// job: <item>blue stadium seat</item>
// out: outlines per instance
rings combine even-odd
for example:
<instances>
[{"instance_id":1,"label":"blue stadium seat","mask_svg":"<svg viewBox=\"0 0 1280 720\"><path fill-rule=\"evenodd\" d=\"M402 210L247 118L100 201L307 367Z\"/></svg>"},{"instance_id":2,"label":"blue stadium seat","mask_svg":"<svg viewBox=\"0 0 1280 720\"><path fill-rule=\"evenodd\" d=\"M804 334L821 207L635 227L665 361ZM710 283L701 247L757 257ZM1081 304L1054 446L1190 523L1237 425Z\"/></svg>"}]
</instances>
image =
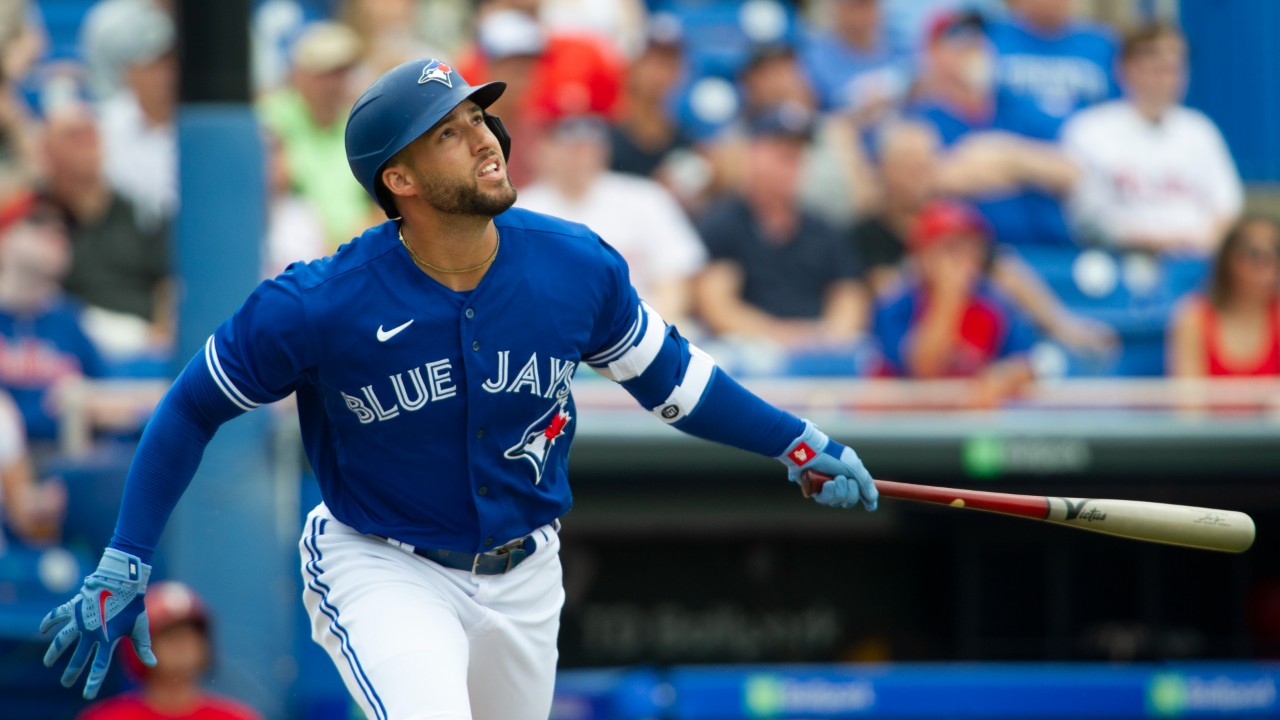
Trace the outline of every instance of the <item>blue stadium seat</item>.
<instances>
[{"instance_id":1,"label":"blue stadium seat","mask_svg":"<svg viewBox=\"0 0 1280 720\"><path fill-rule=\"evenodd\" d=\"M1106 322L1116 329L1122 344L1121 351L1116 357L1103 359L1072 358L1069 368L1070 375L1156 376L1164 373L1166 328L1173 309L1180 298L1201 285L1209 271L1209 262L1196 258L1151 258L1121 254L1109 251L1050 247L1024 247L1015 251L1036 270L1069 309L1083 316ZM1085 274L1093 278L1080 278L1077 266L1085 252L1091 253L1095 272Z\"/></svg>"}]
</instances>

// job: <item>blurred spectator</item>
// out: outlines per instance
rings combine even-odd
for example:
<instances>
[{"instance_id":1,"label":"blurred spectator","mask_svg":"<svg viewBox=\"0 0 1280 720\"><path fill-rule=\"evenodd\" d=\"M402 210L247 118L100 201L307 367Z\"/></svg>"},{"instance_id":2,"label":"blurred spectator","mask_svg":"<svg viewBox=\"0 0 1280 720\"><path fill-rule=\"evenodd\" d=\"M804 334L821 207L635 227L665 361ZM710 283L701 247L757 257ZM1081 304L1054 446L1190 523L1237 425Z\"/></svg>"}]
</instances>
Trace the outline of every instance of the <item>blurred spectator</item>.
<instances>
[{"instance_id":1,"label":"blurred spectator","mask_svg":"<svg viewBox=\"0 0 1280 720\"><path fill-rule=\"evenodd\" d=\"M176 138L173 121L177 97L177 62L174 48L175 30L171 15L151 0L104 0L91 8L84 21L82 40L86 62L92 73L99 98L105 174L112 185L135 205L142 225L156 227L174 215L178 204Z\"/></svg>"},{"instance_id":2,"label":"blurred spectator","mask_svg":"<svg viewBox=\"0 0 1280 720\"><path fill-rule=\"evenodd\" d=\"M342 24L324 21L309 25L294 43L289 85L262 98L257 106L263 123L281 141L291 184L301 196L309 199L322 215L330 245L333 249L360 232L373 215L372 203L361 187L347 174L338 170L346 167L345 124L352 101L351 72L360 58L360 42L354 31Z\"/></svg>"},{"instance_id":3,"label":"blurred spectator","mask_svg":"<svg viewBox=\"0 0 1280 720\"><path fill-rule=\"evenodd\" d=\"M140 226L133 204L108 185L102 169L102 145L98 125L88 105L71 100L47 109L43 138L46 173L44 197L61 212L71 246L71 265L62 283L66 291L86 304L83 326L100 351L111 358L123 360L149 353L166 353L173 343L173 304L167 226Z\"/></svg>"},{"instance_id":4,"label":"blurred spectator","mask_svg":"<svg viewBox=\"0 0 1280 720\"><path fill-rule=\"evenodd\" d=\"M42 482L36 480L31 460L27 452L26 432L21 415L9 393L0 392L0 512L0 524L24 542L34 545L48 544L59 539L67 502L67 490L61 480L53 479ZM0 532L0 555L4 554L5 536Z\"/></svg>"},{"instance_id":5,"label":"blurred spectator","mask_svg":"<svg viewBox=\"0 0 1280 720\"><path fill-rule=\"evenodd\" d=\"M877 135L876 155L879 159L879 177L881 192L879 211L859 222L851 233L852 242L866 269L866 281L874 294L879 295L893 288L901 279L906 260L905 238L921 208L935 192L939 139L931 125L901 119L885 125Z\"/></svg>"},{"instance_id":6,"label":"blurred spectator","mask_svg":"<svg viewBox=\"0 0 1280 720\"><path fill-rule=\"evenodd\" d=\"M1169 336L1168 364L1170 375L1183 377L1206 376L1280 376L1280 226L1271 218L1247 217L1233 227L1218 250L1207 292L1193 294L1183 301L1175 311Z\"/></svg>"},{"instance_id":7,"label":"blurred spectator","mask_svg":"<svg viewBox=\"0 0 1280 720\"><path fill-rule=\"evenodd\" d=\"M793 348L849 344L865 329L866 301L857 258L837 231L799 205L798 194L804 149L813 131L813 117L799 108L787 106L751 118L742 193L731 193L707 210L699 229L713 260L695 285L697 310L710 329L717 334L766 340Z\"/></svg>"},{"instance_id":8,"label":"blurred spectator","mask_svg":"<svg viewBox=\"0 0 1280 720\"><path fill-rule=\"evenodd\" d=\"M807 145L800 180L800 202L808 211L817 215L829 224L841 228L848 228L858 215L874 204L877 190L862 144L858 141L861 131L852 111L825 115L815 126ZM716 186L736 189L749 171L745 136L750 134L749 125L758 116L773 113L780 107L791 107L802 113L813 114L815 96L794 49L786 44L767 44L756 48L738 76L743 98L740 119L721 134L712 150Z\"/></svg>"},{"instance_id":9,"label":"blurred spectator","mask_svg":"<svg viewBox=\"0 0 1280 720\"><path fill-rule=\"evenodd\" d=\"M1034 341L1033 333L1012 308L992 289L985 276L990 230L984 218L969 206L936 200L922 209L907 237L914 269L899 293L880 304L875 315L875 330L884 354L887 374L919 378L976 377L983 379L982 401L993 401L1017 391L1033 378L1026 356Z\"/></svg>"},{"instance_id":10,"label":"blurred spectator","mask_svg":"<svg viewBox=\"0 0 1280 720\"><path fill-rule=\"evenodd\" d=\"M738 76L742 97L741 115L748 118L785 104L797 105L811 110L817 107L815 94L793 47L785 44L765 44L754 49Z\"/></svg>"},{"instance_id":11,"label":"blurred spectator","mask_svg":"<svg viewBox=\"0 0 1280 720\"><path fill-rule=\"evenodd\" d=\"M938 155L939 139L931 126L910 120L898 120L885 125L878 134L878 153L883 194L881 211L856 225L851 236L855 249L863 258L867 268L867 281L876 295L892 292L901 281L909 263L905 241L921 210L939 191L939 175L946 171ZM1115 333L1110 327L1070 312L1034 269L1013 252L992 250L986 264L993 283L1046 333L1072 350L1088 353L1105 353L1113 350L1116 342Z\"/></svg>"},{"instance_id":12,"label":"blurred spectator","mask_svg":"<svg viewBox=\"0 0 1280 720\"><path fill-rule=\"evenodd\" d=\"M644 46L647 9L643 0L540 0L538 15L543 25L553 32L562 32L594 34L605 38L628 58L635 57Z\"/></svg>"},{"instance_id":13,"label":"blurred spectator","mask_svg":"<svg viewBox=\"0 0 1280 720\"><path fill-rule=\"evenodd\" d=\"M881 13L881 0L826 0L822 4L829 13L830 31L812 33L802 45L800 57L817 97L818 105L822 110L847 109L857 114L864 125L873 122L904 98L910 82L908 64L910 59L890 45Z\"/></svg>"},{"instance_id":14,"label":"blurred spectator","mask_svg":"<svg viewBox=\"0 0 1280 720\"><path fill-rule=\"evenodd\" d=\"M460 73L474 84L497 80L508 82L508 91L488 110L502 117L521 144L534 143L547 124L561 117L586 114L599 115L613 120L619 113L626 63L620 52L606 39L595 35L549 32L538 24L535 8L513 8L511 2L502 0L484 0L480 3L475 44L460 55L457 64ZM513 151L508 169L513 182L520 187L532 181L535 170L526 155Z\"/></svg>"},{"instance_id":15,"label":"blurred spectator","mask_svg":"<svg viewBox=\"0 0 1280 720\"><path fill-rule=\"evenodd\" d=\"M1033 98L1041 111L1061 120L1079 109L1117 96L1119 92L1114 76L1116 48L1114 33L1103 25L1075 18L1072 0L1011 0L1009 19L990 23L989 34L998 54L997 80L1001 88L1012 93Z\"/></svg>"},{"instance_id":16,"label":"blurred spectator","mask_svg":"<svg viewBox=\"0 0 1280 720\"><path fill-rule=\"evenodd\" d=\"M646 47L631 63L626 76L625 95L620 116L611 129L611 168L619 172L650 177L655 177L663 163L673 152L688 147L691 142L674 120L669 102L684 73L683 35L679 21L672 15L657 15L650 25Z\"/></svg>"},{"instance_id":17,"label":"blurred spectator","mask_svg":"<svg viewBox=\"0 0 1280 720\"><path fill-rule=\"evenodd\" d=\"M344 24L357 34L362 57L350 79L349 85L357 92L365 88L388 70L406 61L419 58L442 57L444 53L424 40L418 33L420 4L417 0L344 0L340 14Z\"/></svg>"},{"instance_id":18,"label":"blurred spectator","mask_svg":"<svg viewBox=\"0 0 1280 720\"><path fill-rule=\"evenodd\" d=\"M969 198L990 222L998 242L1017 246L1026 244L1068 246L1073 244L1059 199L1073 187L1078 174L1074 165L1049 142L1054 141L1059 122L1040 111L1032 100L993 88L993 51L985 33L985 23L976 13L939 17L930 31L925 63L916 95L906 110L908 116L928 121L937 129L948 152L938 178L941 191Z\"/></svg>"},{"instance_id":19,"label":"blurred spectator","mask_svg":"<svg viewBox=\"0 0 1280 720\"><path fill-rule=\"evenodd\" d=\"M191 588L179 582L164 581L152 584L144 598L157 665L150 669L141 662L131 643L122 643L119 649L126 669L140 684L138 691L99 701L89 706L78 716L78 720L258 720L261 716L254 710L232 699L206 692L201 686L202 679L209 671L215 659L210 639L210 618L204 602Z\"/></svg>"},{"instance_id":20,"label":"blurred spectator","mask_svg":"<svg viewBox=\"0 0 1280 720\"><path fill-rule=\"evenodd\" d=\"M19 85L34 61L45 50L46 40L42 28L36 26L31 20L33 12L38 18L38 8L31 7L26 0L7 0L0 3L0 203L29 189L38 169L38 151L28 106L22 97Z\"/></svg>"},{"instance_id":21,"label":"blurred spectator","mask_svg":"<svg viewBox=\"0 0 1280 720\"><path fill-rule=\"evenodd\" d=\"M519 202L524 207L588 225L623 255L630 268L632 281L642 298L657 310L669 323L683 319L689 312L692 278L706 264L706 249L675 199L660 185L649 179L608 171L609 142L607 125L599 118L587 116L562 120L547 134L540 152L540 180L520 192Z\"/></svg>"},{"instance_id":22,"label":"blurred spectator","mask_svg":"<svg viewBox=\"0 0 1280 720\"><path fill-rule=\"evenodd\" d=\"M1082 169L1082 178L1072 199L1073 216L1082 234L1093 236L1112 246L1166 252L1210 253L1242 210L1244 191L1230 152L1215 124L1200 112L1182 105L1187 81L1187 47L1181 32L1171 27L1155 25L1141 29L1126 37L1121 50L1121 72L1125 98L1081 111L1063 129L1063 144Z\"/></svg>"},{"instance_id":23,"label":"blurred spectator","mask_svg":"<svg viewBox=\"0 0 1280 720\"><path fill-rule=\"evenodd\" d=\"M322 217L311 201L293 191L287 162L280 139L268 130L264 134L264 145L267 152L267 181L269 194L268 213L268 226L263 255L263 277L274 277L295 261L305 261L322 257L330 251L327 241Z\"/></svg>"},{"instance_id":24,"label":"blurred spectator","mask_svg":"<svg viewBox=\"0 0 1280 720\"><path fill-rule=\"evenodd\" d=\"M76 307L62 294L60 284L71 263L70 250L64 228L45 211L36 211L13 221L0 235L0 385L12 394L23 416L29 437L34 441L51 442L57 438L60 392L77 379L101 375L102 364L99 354L80 324Z\"/></svg>"}]
</instances>

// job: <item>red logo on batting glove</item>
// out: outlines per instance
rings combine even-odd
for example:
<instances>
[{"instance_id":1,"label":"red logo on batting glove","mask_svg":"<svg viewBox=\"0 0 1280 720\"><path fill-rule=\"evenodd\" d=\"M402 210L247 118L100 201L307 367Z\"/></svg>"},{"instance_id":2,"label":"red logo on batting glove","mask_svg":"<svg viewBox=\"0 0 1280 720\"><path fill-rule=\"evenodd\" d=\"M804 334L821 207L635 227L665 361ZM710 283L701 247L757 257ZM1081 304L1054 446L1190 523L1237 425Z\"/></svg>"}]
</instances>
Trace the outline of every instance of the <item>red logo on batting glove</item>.
<instances>
[{"instance_id":1,"label":"red logo on batting glove","mask_svg":"<svg viewBox=\"0 0 1280 720\"><path fill-rule=\"evenodd\" d=\"M108 599L114 597L110 591L103 589L99 595L99 601L100 623L103 634L104 640L108 640L107 634L106 617L105 607Z\"/></svg>"},{"instance_id":2,"label":"red logo on batting glove","mask_svg":"<svg viewBox=\"0 0 1280 720\"><path fill-rule=\"evenodd\" d=\"M807 443L801 442L793 450L788 453L788 457L795 463L801 466L813 459L816 454Z\"/></svg>"}]
</instances>

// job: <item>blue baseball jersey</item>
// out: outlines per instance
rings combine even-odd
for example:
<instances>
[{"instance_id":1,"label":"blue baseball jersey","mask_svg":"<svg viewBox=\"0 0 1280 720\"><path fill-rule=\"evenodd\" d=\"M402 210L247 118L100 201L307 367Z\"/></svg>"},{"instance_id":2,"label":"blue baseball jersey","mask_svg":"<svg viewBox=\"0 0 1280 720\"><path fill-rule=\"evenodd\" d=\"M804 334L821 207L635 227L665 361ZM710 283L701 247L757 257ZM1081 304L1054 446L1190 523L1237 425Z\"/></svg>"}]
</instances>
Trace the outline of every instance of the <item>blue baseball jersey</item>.
<instances>
[{"instance_id":1,"label":"blue baseball jersey","mask_svg":"<svg viewBox=\"0 0 1280 720\"><path fill-rule=\"evenodd\" d=\"M296 392L304 445L328 507L339 520L361 531L390 537L416 546L473 551L485 551L562 516L571 506L566 463L578 416L569 388L576 368L585 360L618 381L636 377L653 360L667 335L665 323L636 297L623 258L586 227L522 210L512 210L496 218L501 250L478 287L457 293L423 275L403 248L395 221L375 226L328 258L297 265L262 285L210 338L204 351L208 371L228 401L245 411ZM700 394L711 374L708 358L699 381L685 383Z\"/></svg>"},{"instance_id":2,"label":"blue baseball jersey","mask_svg":"<svg viewBox=\"0 0 1280 720\"><path fill-rule=\"evenodd\" d=\"M807 427L799 418L768 404L738 384L637 297L622 257L585 226L514 208L493 219L502 245L479 285L469 292L453 292L420 271L400 241L394 221L373 227L328 258L294 266L260 285L230 319L221 324L168 390L144 432L129 472L112 547L149 560L167 519L197 470L204 448L224 421L295 392L304 445L331 514L354 529L418 547L468 552L489 551L567 513L571 503L566 464L577 421L570 382L582 362L617 383L660 420L687 434L780 459Z\"/></svg>"},{"instance_id":3,"label":"blue baseball jersey","mask_svg":"<svg viewBox=\"0 0 1280 720\"><path fill-rule=\"evenodd\" d=\"M1015 18L988 24L988 34L998 54L997 82L1002 89L1034 100L1041 111L1061 121L1080 108L1119 96L1119 90L1115 76L1116 44L1112 33L1101 25L1076 20L1052 35L1044 33Z\"/></svg>"}]
</instances>

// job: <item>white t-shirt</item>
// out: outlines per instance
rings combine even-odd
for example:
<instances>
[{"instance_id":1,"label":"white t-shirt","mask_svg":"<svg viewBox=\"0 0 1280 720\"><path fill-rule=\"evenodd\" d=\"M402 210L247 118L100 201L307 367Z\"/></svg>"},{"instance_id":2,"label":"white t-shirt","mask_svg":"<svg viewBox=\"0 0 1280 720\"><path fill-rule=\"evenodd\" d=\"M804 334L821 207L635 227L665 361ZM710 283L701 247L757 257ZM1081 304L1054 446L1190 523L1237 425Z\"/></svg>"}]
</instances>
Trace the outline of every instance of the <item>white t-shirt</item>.
<instances>
[{"instance_id":1,"label":"white t-shirt","mask_svg":"<svg viewBox=\"0 0 1280 720\"><path fill-rule=\"evenodd\" d=\"M650 289L665 280L690 277L701 269L707 261L706 249L686 215L668 191L656 182L644 178L606 171L595 182L584 197L577 201L570 201L549 184L539 182L519 191L518 206L587 225L618 251L628 263L632 282L643 299Z\"/></svg>"},{"instance_id":2,"label":"white t-shirt","mask_svg":"<svg viewBox=\"0 0 1280 720\"><path fill-rule=\"evenodd\" d=\"M1062 133L1063 148L1080 166L1083 173L1069 204L1074 220L1083 232L1094 231L1123 247L1126 237L1202 237L1204 250L1210 251L1219 239L1211 235L1219 221L1237 216L1243 205L1244 189L1229 151L1215 124L1198 110L1180 106L1169 109L1160 122L1154 124L1139 114L1133 104L1120 99L1080 111L1065 124Z\"/></svg>"},{"instance_id":3,"label":"white t-shirt","mask_svg":"<svg viewBox=\"0 0 1280 720\"><path fill-rule=\"evenodd\" d=\"M100 107L104 160L104 174L115 189L134 204L141 222L148 224L174 217L178 202L176 143L176 131L172 123L154 127L147 121L133 96L127 92L120 92L102 102Z\"/></svg>"}]
</instances>

